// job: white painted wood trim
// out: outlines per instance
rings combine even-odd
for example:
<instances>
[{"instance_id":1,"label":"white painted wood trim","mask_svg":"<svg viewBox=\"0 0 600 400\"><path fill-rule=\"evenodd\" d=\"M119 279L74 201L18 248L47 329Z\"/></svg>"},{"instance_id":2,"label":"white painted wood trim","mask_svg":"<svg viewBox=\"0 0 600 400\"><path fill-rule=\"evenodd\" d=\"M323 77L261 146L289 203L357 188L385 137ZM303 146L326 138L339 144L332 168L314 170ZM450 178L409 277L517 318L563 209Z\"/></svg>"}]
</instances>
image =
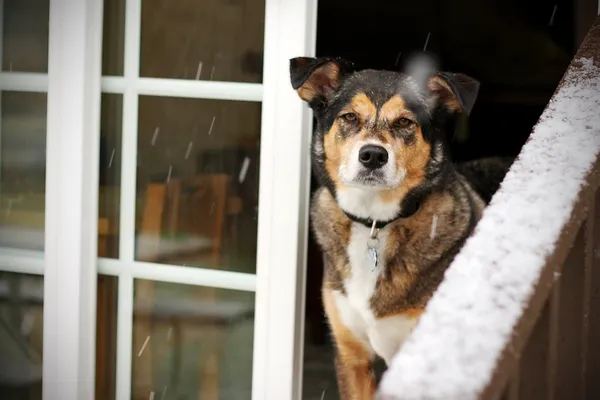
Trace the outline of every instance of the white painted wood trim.
<instances>
[{"instance_id":1,"label":"white painted wood trim","mask_svg":"<svg viewBox=\"0 0 600 400\"><path fill-rule=\"evenodd\" d=\"M48 399L93 399L95 390L96 269L98 220L97 216L100 104L100 90L103 2L94 0L50 0L49 40L46 198L43 355L43 398Z\"/></svg>"},{"instance_id":2,"label":"white painted wood trim","mask_svg":"<svg viewBox=\"0 0 600 400\"><path fill-rule=\"evenodd\" d=\"M289 58L315 55L317 0L266 0L264 84L263 94L258 239L256 308L254 342L253 400L282 400L301 399L304 325L304 302L305 268L310 175L309 146L312 128L312 115L291 87L289 73Z\"/></svg>"}]
</instances>

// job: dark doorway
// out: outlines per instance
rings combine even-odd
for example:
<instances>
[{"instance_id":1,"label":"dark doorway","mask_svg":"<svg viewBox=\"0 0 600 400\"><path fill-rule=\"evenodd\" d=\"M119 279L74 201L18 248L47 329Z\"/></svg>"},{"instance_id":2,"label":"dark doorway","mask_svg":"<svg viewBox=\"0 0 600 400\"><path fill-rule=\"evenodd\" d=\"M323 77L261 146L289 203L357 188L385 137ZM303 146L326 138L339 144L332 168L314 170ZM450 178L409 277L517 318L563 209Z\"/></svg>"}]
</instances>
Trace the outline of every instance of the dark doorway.
<instances>
[{"instance_id":1,"label":"dark doorway","mask_svg":"<svg viewBox=\"0 0 600 400\"><path fill-rule=\"evenodd\" d=\"M467 134L454 138L451 144L453 159L460 161L494 155L517 155L554 91L582 39L596 16L598 4L596 0L559 0L553 1L531 0L431 0L409 1L320 0L318 13L317 56L339 56L354 62L358 68L401 70L408 55L425 49L437 57L442 70L465 73L482 82L479 97L469 120ZM321 301L320 290L323 269L320 251L311 234L308 257L304 399L334 399L338 397L333 372L333 353Z\"/></svg>"}]
</instances>

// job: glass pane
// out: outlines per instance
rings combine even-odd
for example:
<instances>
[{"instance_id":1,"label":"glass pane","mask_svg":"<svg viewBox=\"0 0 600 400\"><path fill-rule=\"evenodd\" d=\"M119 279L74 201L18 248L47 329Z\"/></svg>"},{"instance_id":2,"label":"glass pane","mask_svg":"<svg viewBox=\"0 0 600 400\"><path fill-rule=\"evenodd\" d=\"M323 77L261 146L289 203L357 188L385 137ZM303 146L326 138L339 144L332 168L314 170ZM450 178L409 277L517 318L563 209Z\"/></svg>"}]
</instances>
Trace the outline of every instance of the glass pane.
<instances>
[{"instance_id":1,"label":"glass pane","mask_svg":"<svg viewBox=\"0 0 600 400\"><path fill-rule=\"evenodd\" d=\"M140 97L139 107L137 217L137 260L239 271L254 273L256 257L259 152L261 103L153 97Z\"/></svg>"},{"instance_id":2,"label":"glass pane","mask_svg":"<svg viewBox=\"0 0 600 400\"><path fill-rule=\"evenodd\" d=\"M213 0L196 2L165 0L145 0L142 5L141 50L141 76L146 77L173 78L244 82L262 82L262 55L263 51L265 0Z\"/></svg>"},{"instance_id":3,"label":"glass pane","mask_svg":"<svg viewBox=\"0 0 600 400\"><path fill-rule=\"evenodd\" d=\"M125 0L104 0L103 48L102 75L123 76L124 63L124 42L125 20Z\"/></svg>"},{"instance_id":4,"label":"glass pane","mask_svg":"<svg viewBox=\"0 0 600 400\"><path fill-rule=\"evenodd\" d=\"M0 391L2 400L19 400L23 399L32 400L42 399L42 362L43 340L43 278L39 276L0 272Z\"/></svg>"},{"instance_id":5,"label":"glass pane","mask_svg":"<svg viewBox=\"0 0 600 400\"><path fill-rule=\"evenodd\" d=\"M112 94L102 94L101 105L100 163L99 192L99 220L98 257L118 258L120 195L121 144L122 116L122 95Z\"/></svg>"},{"instance_id":6,"label":"glass pane","mask_svg":"<svg viewBox=\"0 0 600 400\"><path fill-rule=\"evenodd\" d=\"M116 378L116 341L118 289L118 281L116 277L99 275L97 283L97 317L96 326L97 330L96 341L96 399L101 400L110 400L115 398Z\"/></svg>"},{"instance_id":7,"label":"glass pane","mask_svg":"<svg viewBox=\"0 0 600 400\"><path fill-rule=\"evenodd\" d=\"M46 146L46 93L1 92L0 133L1 148L0 155L0 246L37 250L44 250L45 174Z\"/></svg>"},{"instance_id":8,"label":"glass pane","mask_svg":"<svg viewBox=\"0 0 600 400\"><path fill-rule=\"evenodd\" d=\"M137 280L135 284L133 340L132 399L163 398L215 400L234 400L251 398L254 303L254 293L149 281Z\"/></svg>"},{"instance_id":9,"label":"glass pane","mask_svg":"<svg viewBox=\"0 0 600 400\"><path fill-rule=\"evenodd\" d=\"M49 8L49 0L6 0L0 3L4 7L0 11L3 27L1 41L2 70L5 71L46 73L48 68Z\"/></svg>"}]
</instances>

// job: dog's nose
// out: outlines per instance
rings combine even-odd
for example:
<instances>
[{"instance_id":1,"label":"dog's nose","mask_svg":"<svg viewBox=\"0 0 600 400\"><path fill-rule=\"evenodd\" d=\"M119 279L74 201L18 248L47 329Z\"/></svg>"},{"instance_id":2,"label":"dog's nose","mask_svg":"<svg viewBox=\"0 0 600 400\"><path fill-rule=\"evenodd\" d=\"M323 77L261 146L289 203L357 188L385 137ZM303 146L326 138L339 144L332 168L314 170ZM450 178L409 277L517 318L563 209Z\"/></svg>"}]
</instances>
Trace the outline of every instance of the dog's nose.
<instances>
[{"instance_id":1,"label":"dog's nose","mask_svg":"<svg viewBox=\"0 0 600 400\"><path fill-rule=\"evenodd\" d=\"M385 165L388 161L388 153L386 149L381 146L375 145L364 145L359 151L359 160L363 166L369 169L376 169L380 168Z\"/></svg>"}]
</instances>

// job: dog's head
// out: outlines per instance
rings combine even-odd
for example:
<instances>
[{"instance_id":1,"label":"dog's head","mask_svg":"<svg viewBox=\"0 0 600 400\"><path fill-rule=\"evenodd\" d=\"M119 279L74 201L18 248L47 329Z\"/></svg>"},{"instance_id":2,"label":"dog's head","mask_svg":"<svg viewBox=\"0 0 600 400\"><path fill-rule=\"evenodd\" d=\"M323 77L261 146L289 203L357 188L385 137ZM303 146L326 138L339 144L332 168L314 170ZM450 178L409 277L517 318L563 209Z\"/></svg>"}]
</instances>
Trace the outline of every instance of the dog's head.
<instances>
[{"instance_id":1,"label":"dog's head","mask_svg":"<svg viewBox=\"0 0 600 400\"><path fill-rule=\"evenodd\" d=\"M470 113L478 93L479 83L466 75L449 73L434 73L418 76L395 72L370 70L354 71L351 63L337 58L293 58L290 65L291 82L298 95L313 108L317 123L312 152L314 171L322 183L330 189L343 210L359 217L386 220L394 218L442 182L451 164L445 147L445 136L452 135L456 116Z\"/></svg>"}]
</instances>

